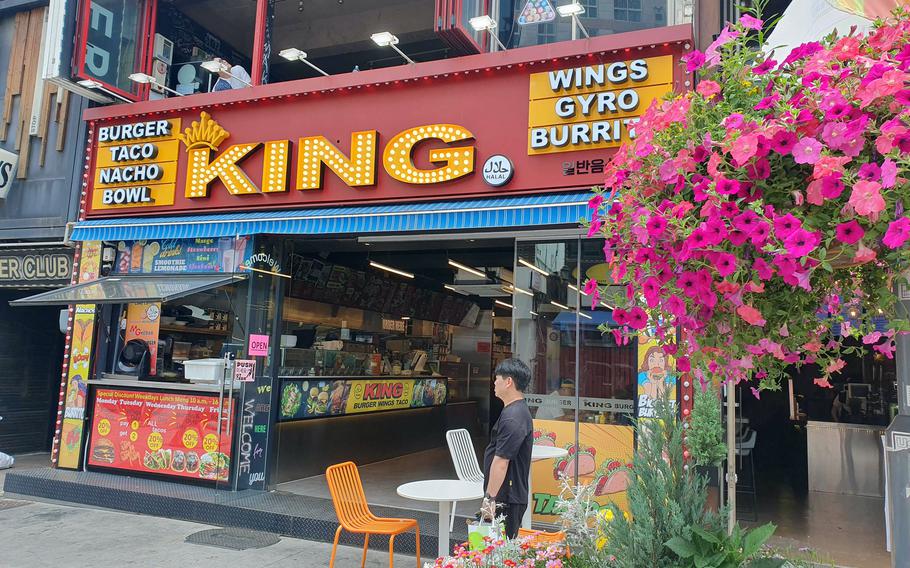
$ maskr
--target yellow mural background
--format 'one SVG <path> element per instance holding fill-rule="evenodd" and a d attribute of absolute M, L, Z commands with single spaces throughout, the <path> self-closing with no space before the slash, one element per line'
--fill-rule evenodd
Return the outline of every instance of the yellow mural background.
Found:
<path fill-rule="evenodd" d="M 625 426 L 579 423 L 579 449 L 594 449 L 594 473 L 580 476 L 579 482 L 583 484 L 598 483 L 605 477 L 608 482 L 611 476 L 607 474 L 607 466 L 613 459 L 625 465 L 631 462 L 634 449 L 634 437 L 632 427 Z M 534 522 L 557 524 L 560 518 L 551 512 L 562 490 L 562 483 L 553 473 L 560 461 L 551 459 L 532 462 L 532 488 L 531 504 Z M 541 445 L 550 445 L 568 449 L 575 444 L 575 422 L 551 420 L 534 420 L 535 443 Z M 626 511 L 628 504 L 625 490 L 598 496 L 594 499 L 602 506 L 613 503 Z M 564 471 L 574 476 L 574 467 L 570 462 Z M 618 479 L 604 487 L 615 487 Z"/>

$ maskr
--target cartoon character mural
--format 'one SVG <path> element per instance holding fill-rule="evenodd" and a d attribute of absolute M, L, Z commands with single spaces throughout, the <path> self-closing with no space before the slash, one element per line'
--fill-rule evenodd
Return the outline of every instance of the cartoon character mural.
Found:
<path fill-rule="evenodd" d="M 650 338 L 644 336 L 639 345 L 639 370 L 637 378 L 638 390 L 638 417 L 652 418 L 654 414 L 654 401 L 659 398 L 664 398 L 676 402 L 676 376 L 669 358 L 659 346 Z"/>

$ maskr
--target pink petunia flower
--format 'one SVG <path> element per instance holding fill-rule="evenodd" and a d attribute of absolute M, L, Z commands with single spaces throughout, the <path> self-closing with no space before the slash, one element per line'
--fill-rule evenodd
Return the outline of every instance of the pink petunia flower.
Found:
<path fill-rule="evenodd" d="M 835 233 L 835 238 L 842 243 L 850 245 L 854 244 L 864 236 L 864 229 L 855 219 L 847 222 L 837 225 Z"/>
<path fill-rule="evenodd" d="M 747 14 L 741 16 L 739 23 L 744 27 L 748 29 L 758 30 L 762 29 L 763 20 L 754 17 Z"/>
<path fill-rule="evenodd" d="M 800 228 L 793 232 L 785 239 L 784 244 L 788 254 L 793 257 L 800 258 L 809 254 L 816 248 L 821 241 L 820 236 L 816 233 Z"/>
<path fill-rule="evenodd" d="M 881 173 L 881 183 L 883 188 L 890 188 L 894 186 L 896 182 L 897 170 L 896 163 L 889 158 L 884 161 L 884 162 L 880 169 Z"/>
<path fill-rule="evenodd" d="M 745 304 L 740 306 L 736 309 L 737 314 L 745 321 L 751 325 L 760 327 L 765 325 L 766 321 L 760 311 L 749 305 Z"/>
<path fill-rule="evenodd" d="M 797 141 L 797 137 L 795 133 L 786 131 L 779 131 L 771 138 L 771 148 L 776 152 L 782 155 L 786 155 L 791 153 Z"/>
<path fill-rule="evenodd" d="M 744 164 L 755 155 L 758 145 L 758 137 L 753 134 L 746 134 L 734 140 L 731 146 L 730 152 L 735 161 L 740 164 Z"/>
<path fill-rule="evenodd" d="M 696 92 L 707 100 L 709 100 L 716 95 L 720 94 L 722 92 L 722 88 L 717 82 L 709 80 L 702 80 L 696 88 Z"/>
<path fill-rule="evenodd" d="M 797 218 L 788 212 L 786 215 L 780 216 L 776 216 L 774 219 L 774 225 L 775 233 L 778 239 L 783 240 L 787 238 L 792 232 L 798 229 L 802 226 L 802 222 Z"/>
<path fill-rule="evenodd" d="M 760 279 L 766 281 L 773 277 L 773 268 L 761 257 L 757 257 L 753 262 L 753 267 Z"/>
<path fill-rule="evenodd" d="M 861 240 L 854 256 L 853 261 L 857 263 L 862 264 L 869 262 L 873 260 L 877 257 L 876 251 L 867 247 Z"/>
<path fill-rule="evenodd" d="M 884 210 L 885 206 L 885 202 L 880 192 L 881 185 L 877 182 L 871 181 L 858 181 L 853 187 L 849 200 L 849 204 L 853 207 L 857 214 L 865 216 L 872 217 Z"/>
<path fill-rule="evenodd" d="M 626 325 L 631 328 L 636 330 L 640 330 L 645 328 L 647 324 L 647 314 L 642 308 L 635 306 L 628 311 L 628 320 Z"/>
<path fill-rule="evenodd" d="M 731 224 L 737 229 L 748 235 L 751 234 L 758 224 L 759 220 L 759 216 L 752 210 L 746 210 L 732 219 Z"/>
<path fill-rule="evenodd" d="M 892 249 L 900 248 L 910 237 L 910 218 L 904 216 L 890 223 L 882 240 L 883 244 Z"/>
<path fill-rule="evenodd" d="M 663 233 L 667 226 L 667 222 L 665 218 L 659 214 L 655 214 L 650 216 L 646 224 L 648 234 L 655 237 L 659 236 Z"/>
<path fill-rule="evenodd" d="M 803 164 L 814 164 L 819 158 L 821 154 L 822 144 L 812 137 L 806 137 L 797 141 L 791 152 L 796 163 Z"/>
<path fill-rule="evenodd" d="M 693 50 L 692 52 L 682 58 L 682 61 L 686 63 L 686 69 L 689 74 L 699 69 L 704 66 L 706 59 L 704 53 L 698 50 Z"/>

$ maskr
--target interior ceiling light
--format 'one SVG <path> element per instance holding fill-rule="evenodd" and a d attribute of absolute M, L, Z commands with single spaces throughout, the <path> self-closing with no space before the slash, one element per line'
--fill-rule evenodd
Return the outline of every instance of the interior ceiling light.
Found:
<path fill-rule="evenodd" d="M 324 76 L 329 76 L 329 74 L 314 64 L 307 59 L 307 53 L 299 49 L 291 47 L 278 52 L 281 57 L 290 61 L 299 61 L 304 63 Z"/>
<path fill-rule="evenodd" d="M 602 306 L 610 310 L 614 310 L 616 309 L 612 306 L 606 303 L 601 301 L 600 304 Z"/>
<path fill-rule="evenodd" d="M 533 311 L 529 311 L 529 314 L 533 316 L 539 316 L 539 314 L 537 312 Z"/>
<path fill-rule="evenodd" d="M 391 47 L 410 64 L 415 64 L 415 62 L 397 47 L 399 40 L 395 35 L 387 31 L 376 33 L 371 35 L 371 39 L 380 47 Z"/>
<path fill-rule="evenodd" d="M 455 292 L 462 295 L 468 295 L 467 293 L 460 290 L 450 285 L 444 285 L 443 287 L 448 290 Z"/>
<path fill-rule="evenodd" d="M 534 296 L 533 292 L 518 287 L 511 285 L 513 286 L 509 286 L 509 289 L 515 292 L 516 292 L 532 297 Z"/>
<path fill-rule="evenodd" d="M 539 273 L 544 276 L 549 276 L 550 274 L 542 269 L 531 263 L 519 257 L 518 262 L 519 263 Z"/>
<path fill-rule="evenodd" d="M 415 276 L 414 274 L 385 265 L 371 260 L 369 261 L 369 265 L 375 268 L 399 275 L 405 277 L 413 279 Z"/>
<path fill-rule="evenodd" d="M 477 269 L 473 268 L 457 262 L 453 260 L 449 259 L 448 262 L 449 265 L 477 276 L 483 278 L 487 278 L 486 274 Z"/>
<path fill-rule="evenodd" d="M 575 292 L 582 294 L 580 295 L 588 296 L 588 294 L 575 286 L 571 284 L 568 284 L 567 287 Z"/>
<path fill-rule="evenodd" d="M 567 306 L 563 304 L 553 301 L 550 302 L 550 303 L 555 306 L 565 310 L 569 310 L 570 308 Z"/>
<path fill-rule="evenodd" d="M 402 315 L 401 320 L 409 320 L 412 319 L 408 316 L 403 316 Z"/>
<path fill-rule="evenodd" d="M 593 319 L 593 317 L 587 314 L 580 311 L 577 312 L 580 317 L 583 317 L 590 320 L 591 319 Z"/>
<path fill-rule="evenodd" d="M 508 308 L 513 308 L 513 305 L 499 300 L 494 300 L 495 303 L 501 306 Z"/>

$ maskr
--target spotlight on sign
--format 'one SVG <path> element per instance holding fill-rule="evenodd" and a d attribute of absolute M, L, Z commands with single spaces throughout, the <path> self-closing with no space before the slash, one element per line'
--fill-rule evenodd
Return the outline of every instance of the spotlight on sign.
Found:
<path fill-rule="evenodd" d="M 372 41 L 381 47 L 391 47 L 410 64 L 415 64 L 415 62 L 397 47 L 399 39 L 389 31 L 383 31 L 371 35 Z"/>
<path fill-rule="evenodd" d="M 497 25 L 493 18 L 488 15 L 482 15 L 470 19 L 469 23 L 474 30 L 480 32 L 487 31 L 502 51 L 507 50 L 506 46 L 502 44 L 497 35 L 494 31 Z"/>
<path fill-rule="evenodd" d="M 140 84 L 150 84 L 158 87 L 165 91 L 173 94 L 177 96 L 184 96 L 183 94 L 162 84 L 158 83 L 155 77 L 141 72 L 129 74 L 129 79 L 134 82 Z"/>
<path fill-rule="evenodd" d="M 582 31 L 586 38 L 590 38 L 589 33 L 579 19 L 579 16 L 585 13 L 585 7 L 575 1 L 571 2 L 572 3 L 557 6 L 556 9 L 558 13 L 561 17 L 567 17 L 572 19 L 573 25 L 573 40 L 575 37 L 574 28 L 576 27 Z"/>
<path fill-rule="evenodd" d="M 78 85 L 88 89 L 100 91 L 123 102 L 131 103 L 132 101 L 120 95 L 105 88 L 101 82 L 89 79 L 85 79 L 77 82 Z"/>
<path fill-rule="evenodd" d="M 328 76 L 329 74 L 317 66 L 310 62 L 307 58 L 307 53 L 296 48 L 289 48 L 282 50 L 279 54 L 281 57 L 290 61 L 300 61 L 312 68 L 324 76 Z"/>

